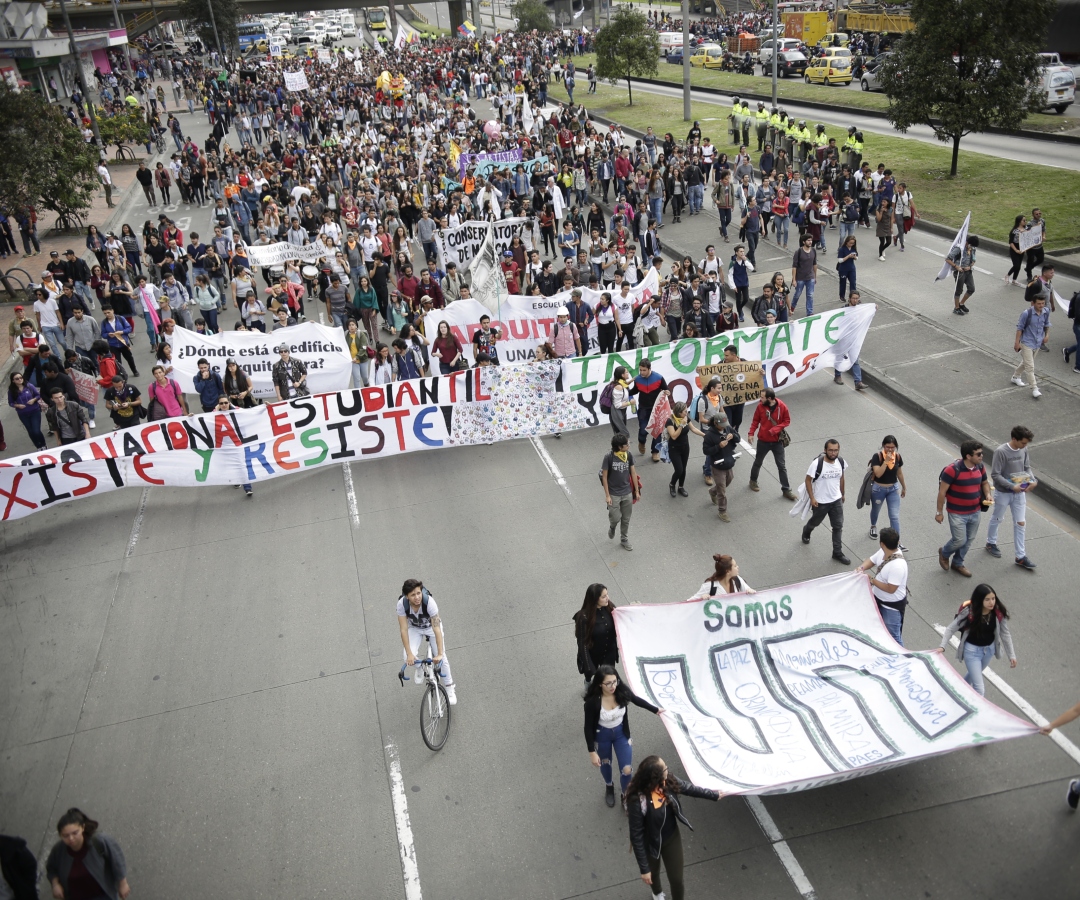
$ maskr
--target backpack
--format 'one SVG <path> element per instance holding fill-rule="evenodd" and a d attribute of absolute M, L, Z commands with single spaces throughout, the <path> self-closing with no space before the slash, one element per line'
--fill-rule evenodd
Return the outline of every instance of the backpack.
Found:
<path fill-rule="evenodd" d="M 1036 278 L 1027 284 L 1024 295 L 1025 302 L 1032 303 L 1037 297 L 1041 295 L 1041 285 L 1042 283 L 1040 278 Z"/>
<path fill-rule="evenodd" d="M 803 225 L 806 219 L 805 210 L 800 206 L 796 205 L 794 209 L 792 210 L 790 219 L 792 224 L 799 226 Z"/>
<path fill-rule="evenodd" d="M 1076 291 L 1073 295 L 1070 300 L 1067 312 L 1068 318 L 1076 320 L 1076 319 L 1080 318 L 1080 291 Z"/>
<path fill-rule="evenodd" d="M 612 410 L 613 400 L 614 382 L 609 382 L 600 393 L 599 402 L 600 412 L 609 416 Z"/>
<path fill-rule="evenodd" d="M 854 204 L 849 204 L 844 207 L 844 222 L 857 222 L 859 215 L 859 208 Z"/>

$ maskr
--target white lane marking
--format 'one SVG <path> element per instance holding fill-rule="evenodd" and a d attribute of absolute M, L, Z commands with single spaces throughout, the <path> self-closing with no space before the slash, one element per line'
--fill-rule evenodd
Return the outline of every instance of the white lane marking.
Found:
<path fill-rule="evenodd" d="M 347 462 L 342 464 L 348 507 L 352 524 L 354 528 L 359 528 L 360 524 L 357 498 L 350 466 Z"/>
<path fill-rule="evenodd" d="M 1035 707 L 1023 698 L 1020 694 L 989 668 L 984 668 L 983 675 L 1035 724 L 1043 728 L 1050 721 L 1040 714 Z M 1060 729 L 1055 729 L 1050 735 L 1051 739 L 1075 761 L 1080 763 L 1080 748 L 1066 737 L 1060 733 Z M 959 645 L 959 639 L 955 634 L 950 640 L 950 645 L 956 649 Z M 938 633 L 943 635 L 946 629 L 938 624 L 933 624 Z"/>
<path fill-rule="evenodd" d="M 538 437 L 531 437 L 530 441 L 549 472 L 569 498 L 571 493 L 565 478 L 552 458 Z"/>
<path fill-rule="evenodd" d="M 142 493 L 137 513 L 132 525 L 127 548 L 125 555 L 125 559 L 132 557 L 134 553 L 141 533 L 141 529 L 148 500 L 149 488 L 145 487 Z"/>
<path fill-rule="evenodd" d="M 941 258 L 946 258 L 946 254 L 928 247 L 920 245 L 915 245 L 919 249 Z M 974 266 L 975 271 L 988 275 L 994 275 L 992 271 L 981 268 L 982 267 Z"/>
<path fill-rule="evenodd" d="M 390 770 L 391 792 L 402 867 L 406 900 L 422 900 L 422 895 L 413 837 L 402 775 L 396 747 L 392 740 L 388 740 L 385 749 L 390 761 Z"/>
<path fill-rule="evenodd" d="M 786 841 L 783 838 L 773 819 L 766 809 L 761 798 L 757 796 L 745 796 L 746 802 L 762 830 L 772 845 L 773 849 L 803 900 L 816 900 L 816 893 Z"/>

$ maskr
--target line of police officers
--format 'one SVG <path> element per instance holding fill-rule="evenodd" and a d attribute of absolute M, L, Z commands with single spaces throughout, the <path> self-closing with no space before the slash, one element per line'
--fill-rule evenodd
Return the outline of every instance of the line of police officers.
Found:
<path fill-rule="evenodd" d="M 788 158 L 801 166 L 813 155 L 823 164 L 829 148 L 836 141 L 827 136 L 825 126 L 818 123 L 813 134 L 808 128 L 805 120 L 797 121 L 782 108 L 773 107 L 767 112 L 764 102 L 758 102 L 756 114 L 751 112 L 748 102 L 735 96 L 729 116 L 729 131 L 734 145 L 750 145 L 751 128 L 755 128 L 758 152 L 762 152 L 767 142 L 777 151 L 784 149 Z M 862 132 L 851 126 L 842 147 L 837 147 L 838 162 L 846 162 L 852 172 L 858 171 L 862 160 L 864 144 Z"/>

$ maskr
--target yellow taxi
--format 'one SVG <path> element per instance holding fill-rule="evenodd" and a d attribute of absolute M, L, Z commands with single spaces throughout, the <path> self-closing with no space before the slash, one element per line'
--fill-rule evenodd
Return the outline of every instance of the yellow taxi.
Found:
<path fill-rule="evenodd" d="M 804 73 L 804 83 L 841 84 L 849 84 L 852 80 L 852 62 L 851 51 L 847 48 L 831 47 L 824 50 L 824 55 L 816 57 L 810 61 Z"/>
<path fill-rule="evenodd" d="M 690 58 L 691 66 L 710 68 L 720 68 L 723 61 L 724 50 L 719 44 L 704 44 L 695 49 L 693 54 Z"/>
<path fill-rule="evenodd" d="M 823 38 L 817 42 L 817 48 L 842 47 L 848 47 L 850 42 L 848 33 L 839 32 L 825 34 Z"/>

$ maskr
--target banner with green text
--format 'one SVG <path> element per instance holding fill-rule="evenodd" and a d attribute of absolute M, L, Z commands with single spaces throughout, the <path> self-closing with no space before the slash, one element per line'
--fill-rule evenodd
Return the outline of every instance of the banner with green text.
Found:
<path fill-rule="evenodd" d="M 874 306 L 860 306 L 809 317 L 793 323 L 729 332 L 710 339 L 691 339 L 609 355 L 473 369 L 446 375 L 324 394 L 248 409 L 140 423 L 89 440 L 0 462 L 0 520 L 17 519 L 55 504 L 131 486 L 190 486 L 252 483 L 331 464 L 348 463 L 417 451 L 547 435 L 608 423 L 598 404 L 599 394 L 620 364 L 633 371 L 645 357 L 670 385 L 673 401 L 689 401 L 698 391 L 696 368 L 721 361 L 724 347 L 734 344 L 742 357 L 760 359 L 766 383 L 781 391 L 825 367 L 847 368 L 855 360 L 874 314 Z"/>

